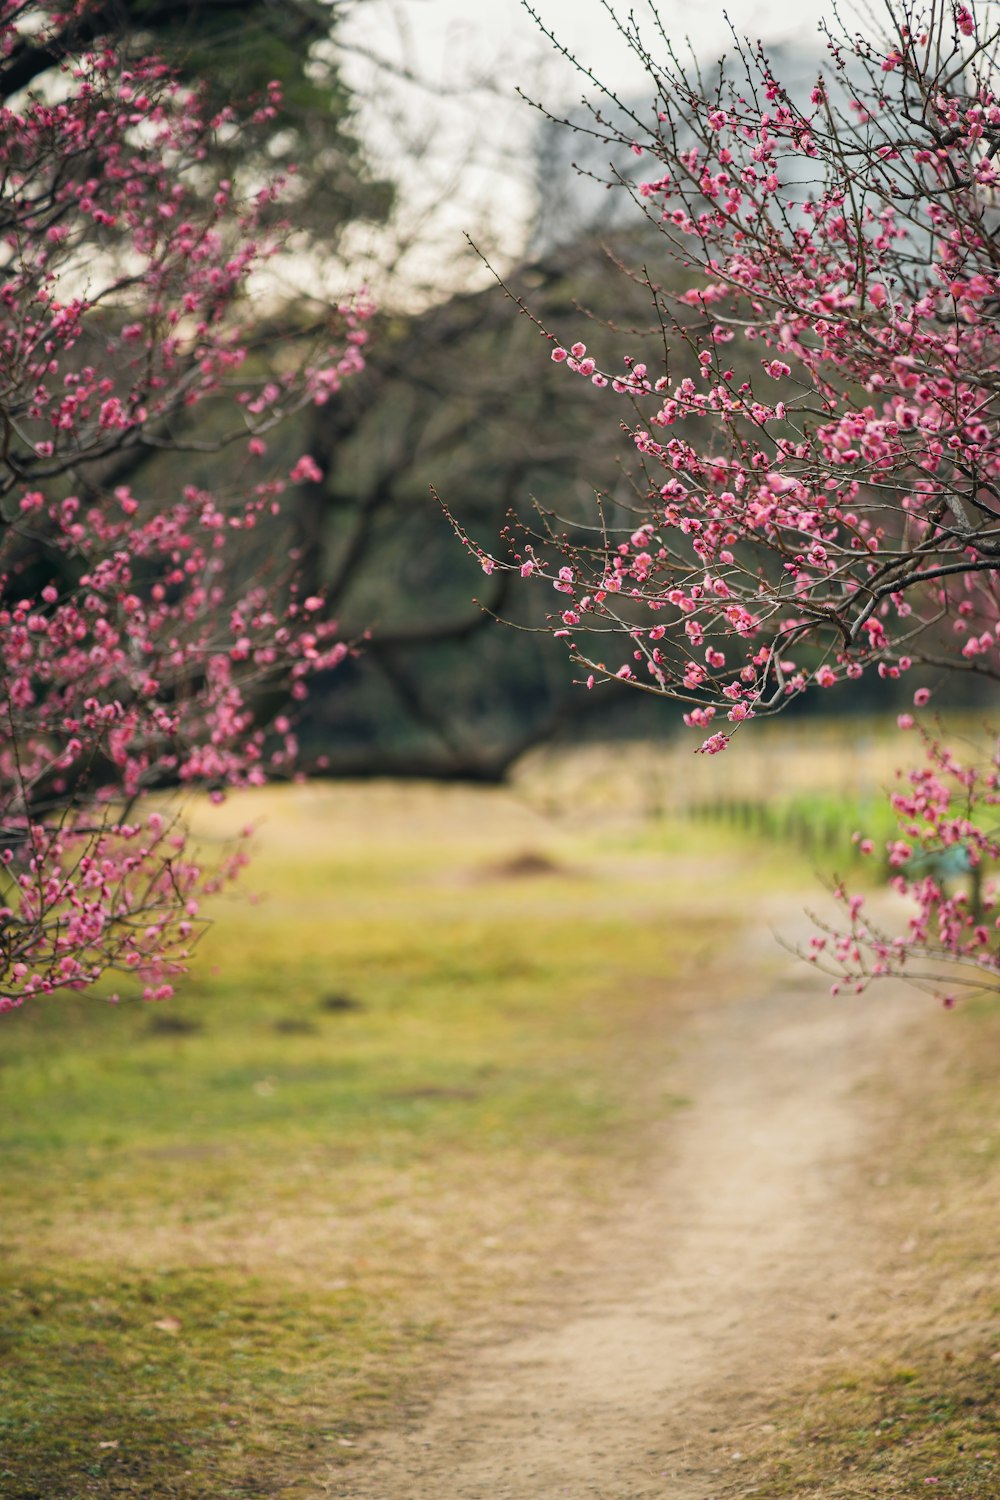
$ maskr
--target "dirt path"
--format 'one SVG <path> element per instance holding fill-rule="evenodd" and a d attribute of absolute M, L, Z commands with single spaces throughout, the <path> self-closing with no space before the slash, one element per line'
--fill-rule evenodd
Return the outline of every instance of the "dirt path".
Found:
<path fill-rule="evenodd" d="M 887 1063 L 922 1011 L 905 997 L 832 1001 L 799 963 L 778 961 L 765 932 L 749 962 L 742 990 L 697 1009 L 682 1023 L 683 1090 L 693 1105 L 664 1127 L 662 1147 L 643 1195 L 626 1204 L 597 1247 L 586 1243 L 562 1304 L 547 1308 L 539 1330 L 476 1348 L 461 1379 L 439 1392 L 415 1425 L 380 1436 L 369 1454 L 333 1479 L 327 1493 L 349 1500 L 550 1500 L 596 1496 L 603 1500 L 708 1500 L 737 1478 L 742 1435 L 761 1431 L 771 1402 L 789 1383 L 808 1379 L 858 1337 L 858 1326 L 876 1302 L 876 1235 L 863 1209 L 879 1168 L 867 1158 L 876 1129 L 865 1081 Z"/>

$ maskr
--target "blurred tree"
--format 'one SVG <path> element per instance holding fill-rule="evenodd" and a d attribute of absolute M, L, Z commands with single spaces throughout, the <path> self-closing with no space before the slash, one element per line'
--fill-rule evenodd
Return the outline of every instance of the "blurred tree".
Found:
<path fill-rule="evenodd" d="M 628 721 L 633 705 L 582 694 L 566 681 L 558 647 L 537 631 L 545 611 L 503 574 L 489 578 L 455 546 L 454 527 L 497 530 L 529 495 L 567 518 L 582 517 L 592 501 L 595 472 L 613 487 L 629 482 L 611 460 L 606 436 L 595 421 L 597 394 L 581 404 L 538 353 L 538 336 L 514 297 L 499 295 L 496 286 L 456 296 L 415 315 L 378 320 L 365 370 L 335 404 L 308 415 L 312 432 L 300 441 L 318 462 L 323 477 L 303 487 L 293 518 L 308 589 L 324 591 L 348 638 L 364 635 L 363 651 L 309 703 L 302 743 L 324 747 L 332 769 L 342 774 L 406 774 L 498 780 L 524 751 L 584 719 Z M 620 317 L 631 311 L 612 280 L 606 248 L 592 239 L 518 268 L 509 279 L 552 319 L 578 316 L 581 305 L 600 308 L 613 288 Z M 498 617 L 532 631 L 532 636 L 495 628 Z"/>

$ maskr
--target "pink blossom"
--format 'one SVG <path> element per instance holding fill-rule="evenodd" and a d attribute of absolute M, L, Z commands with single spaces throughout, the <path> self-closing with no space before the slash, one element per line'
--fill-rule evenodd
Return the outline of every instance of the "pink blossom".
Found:
<path fill-rule="evenodd" d="M 862 30 L 832 30 L 837 68 L 802 101 L 751 54 L 728 65 L 710 91 L 668 59 L 657 64 L 656 89 L 676 97 L 691 129 L 653 129 L 634 140 L 602 114 L 611 143 L 640 146 L 653 165 L 636 191 L 651 231 L 664 234 L 664 259 L 684 272 L 651 289 L 648 348 L 619 347 L 624 372 L 610 388 L 625 399 L 609 417 L 608 444 L 622 431 L 626 480 L 609 504 L 603 474 L 592 484 L 600 505 L 569 523 L 559 505 L 524 530 L 561 548 L 598 627 L 644 663 L 621 678 L 634 688 L 680 702 L 685 725 L 706 733 L 718 714 L 733 724 L 780 711 L 813 691 L 865 681 L 889 703 L 906 671 L 952 667 L 965 679 L 996 676 L 1000 649 L 1000 595 L 995 549 L 1000 450 L 995 374 L 1000 360 L 996 251 L 981 214 L 1000 179 L 990 143 L 1000 129 L 1000 88 L 985 62 L 970 75 L 955 37 L 978 37 L 972 6 L 932 7 L 913 36 L 902 25 L 893 47 Z M 1000 787 L 995 758 L 972 767 L 929 730 L 919 735 L 928 764 L 891 794 L 900 829 L 886 853 L 908 913 L 903 929 L 887 938 L 845 889 L 843 929 L 826 932 L 812 959 L 852 989 L 886 975 L 967 966 L 971 982 L 1000 986 L 996 939 L 1000 894 L 981 879 L 931 878 L 935 852 L 958 850 L 972 871 L 1000 864 L 996 817 Z M 927 137 L 902 115 L 904 74 L 907 96 L 931 103 L 935 126 Z M 576 373 L 600 374 L 581 341 L 566 355 Z M 810 184 L 793 206 L 780 191 L 784 182 Z M 702 741 L 704 754 L 716 754 L 729 741 L 717 733 Z M 775 402 L 773 381 L 788 381 L 796 395 Z M 728 359 L 736 334 L 751 358 Z M 914 709 L 928 705 L 931 689 L 913 691 Z M 898 728 L 914 732 L 913 714 L 900 713 Z M 612 319 L 606 337 L 622 338 Z"/>
<path fill-rule="evenodd" d="M 281 238 L 270 229 L 273 188 L 246 203 L 229 183 L 206 200 L 204 156 L 219 127 L 162 62 L 137 50 L 125 63 L 110 46 L 77 57 L 61 79 L 57 107 L 43 90 L 9 100 L 0 141 L 0 194 L 17 263 L 0 294 L 7 403 L 24 414 L 27 437 L 7 475 L 11 524 L 0 539 L 0 584 L 20 563 L 18 550 L 44 533 L 49 579 L 37 591 L 0 587 L 0 647 L 7 713 L 0 729 L 0 820 L 5 830 L 9 942 L 0 953 L 0 1011 L 66 988 L 81 990 L 117 969 L 151 1001 L 168 999 L 200 933 L 202 899 L 236 879 L 247 857 L 241 843 L 203 858 L 182 822 L 143 800 L 163 785 L 200 789 L 220 801 L 228 788 L 261 783 L 272 736 L 281 735 L 282 770 L 292 770 L 297 748 L 288 715 L 256 721 L 261 699 L 302 698 L 314 673 L 330 669 L 348 653 L 329 622 L 315 619 L 323 601 L 311 594 L 298 608 L 291 579 L 249 564 L 243 538 L 274 505 L 282 474 L 234 458 L 217 495 L 183 482 L 184 444 L 174 461 L 178 492 L 144 491 L 145 469 L 129 484 L 106 489 L 133 441 L 166 447 L 179 429 L 238 431 L 251 418 L 271 426 L 280 405 L 298 412 L 330 390 L 314 371 L 258 380 L 247 366 L 248 282 Z M 321 363 L 342 381 L 361 368 L 367 302 L 345 307 Z M 0 23 L 0 42 L 9 56 L 35 14 L 8 7 Z M 291 471 L 294 480 L 322 477 L 307 455 Z M 251 425 L 248 451 L 262 460 L 267 444 Z M 197 408 L 208 399 L 214 415 L 207 427 Z"/>
<path fill-rule="evenodd" d="M 698 748 L 698 753 L 713 755 L 717 754 L 726 749 L 729 743 L 729 737 L 722 732 L 718 732 L 706 739 Z"/>
<path fill-rule="evenodd" d="M 312 457 L 308 455 L 302 455 L 290 471 L 289 478 L 294 483 L 307 482 L 320 483 L 323 478 L 322 470 Z"/>

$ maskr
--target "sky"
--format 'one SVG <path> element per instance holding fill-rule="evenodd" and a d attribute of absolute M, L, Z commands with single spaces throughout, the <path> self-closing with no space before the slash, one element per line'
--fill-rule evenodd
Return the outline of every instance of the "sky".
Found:
<path fill-rule="evenodd" d="M 351 13 L 350 31 L 393 55 L 403 45 L 427 75 L 442 80 L 469 62 L 492 70 L 500 83 L 516 84 L 519 69 L 552 49 L 521 0 L 362 0 Z M 819 0 L 665 0 L 659 10 L 667 32 L 679 40 L 689 35 L 698 49 L 719 49 L 729 34 L 723 12 L 727 13 L 739 33 L 771 40 L 810 35 L 826 8 Z M 621 88 L 640 77 L 601 0 L 533 0 L 539 19 L 587 65 L 596 69 L 609 83 Z M 643 0 L 633 4 L 641 26 L 651 7 Z M 618 10 L 624 14 L 630 7 L 621 3 Z"/>
<path fill-rule="evenodd" d="M 360 0 L 341 27 L 345 76 L 360 102 L 360 128 L 377 159 L 400 187 L 400 207 L 391 237 L 360 231 L 351 245 L 355 263 L 373 284 L 388 278 L 378 263 L 393 260 L 394 297 L 423 303 L 463 284 L 481 284 L 490 274 L 468 248 L 467 235 L 494 264 L 510 264 L 525 245 L 534 210 L 533 143 L 540 116 L 516 94 L 518 88 L 557 112 L 578 102 L 589 85 L 543 34 L 520 0 Z M 659 8 L 665 29 L 682 52 L 686 35 L 699 55 L 714 60 L 727 46 L 726 10 L 737 31 L 756 40 L 811 43 L 824 7 L 815 0 L 666 0 Z M 644 73 L 615 28 L 603 0 L 533 0 L 540 20 L 579 61 L 613 89 L 634 96 L 642 90 Z M 648 0 L 633 0 L 633 7 L 652 52 L 654 32 Z"/>

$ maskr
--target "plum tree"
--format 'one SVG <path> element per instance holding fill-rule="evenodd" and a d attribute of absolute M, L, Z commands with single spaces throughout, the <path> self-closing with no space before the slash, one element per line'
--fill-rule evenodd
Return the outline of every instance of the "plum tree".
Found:
<path fill-rule="evenodd" d="M 1000 181 L 1000 35 L 991 6 L 901 3 L 886 6 L 881 33 L 824 28 L 827 62 L 804 98 L 784 87 L 762 46 L 738 45 L 738 62 L 712 74 L 681 61 L 654 6 L 655 42 L 648 47 L 631 16 L 618 27 L 646 71 L 656 104 L 648 117 L 605 89 L 579 128 L 601 146 L 630 147 L 640 168 L 611 180 L 644 217 L 643 265 L 629 273 L 650 296 L 652 345 L 608 328 L 559 337 L 539 322 L 557 364 L 603 392 L 634 457 L 627 484 L 600 494 L 590 515 L 545 512 L 506 531 L 507 551 L 464 538 L 488 573 L 507 569 L 559 596 L 548 622 L 590 689 L 608 680 L 679 702 L 704 754 L 723 752 L 742 725 L 837 684 L 914 675 L 913 706 L 925 707 L 940 669 L 995 680 L 1000 674 L 1000 369 L 1000 250 L 996 234 Z M 996 888 L 981 876 L 997 858 L 998 755 L 976 765 L 938 733 L 927 732 L 928 761 L 893 798 L 902 826 L 889 852 L 898 887 L 917 902 L 905 933 L 888 936 L 867 920 L 863 900 L 844 892 L 846 929 L 816 936 L 812 958 L 860 986 L 887 972 L 927 977 L 945 960 L 965 984 L 997 983 Z M 974 877 L 968 891 L 943 880 L 928 854 L 957 847 Z"/>
<path fill-rule="evenodd" d="M 330 327 L 290 342 L 282 361 L 262 378 L 248 331 L 248 292 L 281 244 L 274 212 L 283 180 L 262 180 L 245 196 L 219 171 L 212 146 L 241 128 L 235 107 L 214 108 L 156 55 L 126 56 L 98 35 L 92 49 L 61 50 L 67 18 L 56 7 L 7 2 L 0 13 L 0 53 L 9 60 L 53 48 L 58 61 L 32 89 L 5 98 L 0 136 L 0 1010 L 67 987 L 86 988 L 111 968 L 137 976 L 148 999 L 166 997 L 199 931 L 199 902 L 243 862 L 240 849 L 206 865 L 180 822 L 143 800 L 163 784 L 206 788 L 214 795 L 291 768 L 296 746 L 287 715 L 260 723 L 252 709 L 261 686 L 282 682 L 294 702 L 316 670 L 334 667 L 348 652 L 317 593 L 303 598 L 287 568 L 254 543 L 261 522 L 279 509 L 283 490 L 319 471 L 308 453 L 282 472 L 268 462 L 268 433 L 296 410 L 325 401 L 363 364 L 366 301 L 344 302 Z M 221 447 L 230 453 L 225 491 L 187 482 L 169 495 L 142 492 L 149 453 Z M 273 87 L 246 112 L 251 125 L 264 126 L 281 104 Z"/>

